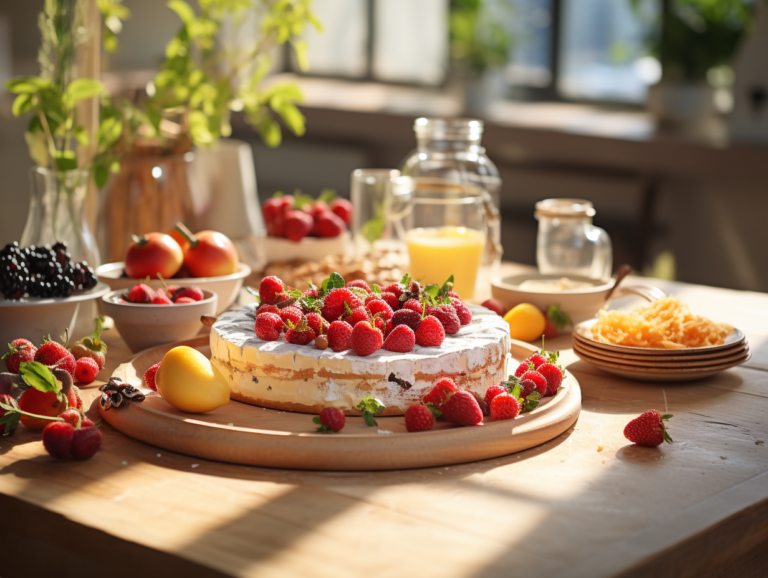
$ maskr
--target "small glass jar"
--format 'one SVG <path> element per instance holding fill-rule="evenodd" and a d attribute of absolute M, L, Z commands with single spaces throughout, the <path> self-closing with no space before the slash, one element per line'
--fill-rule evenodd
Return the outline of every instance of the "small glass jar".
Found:
<path fill-rule="evenodd" d="M 501 181 L 498 170 L 481 145 L 484 122 L 473 119 L 418 118 L 413 125 L 418 145 L 402 163 L 401 174 L 415 178 L 414 202 L 421 196 L 431 197 L 436 191 L 457 186 L 472 189 L 479 189 L 484 209 L 487 234 L 478 281 L 478 287 L 487 287 L 498 274 L 502 253 L 501 241 L 500 200 Z"/>
<path fill-rule="evenodd" d="M 608 279 L 612 274 L 612 247 L 610 239 L 606 231 L 593 225 L 592 220 L 595 214 L 595 210 L 591 202 L 580 199 L 548 199 L 536 203 L 535 217 L 539 222 L 537 238 L 537 264 L 540 272 L 546 274 L 565 275 L 575 275 L 596 279 Z"/>

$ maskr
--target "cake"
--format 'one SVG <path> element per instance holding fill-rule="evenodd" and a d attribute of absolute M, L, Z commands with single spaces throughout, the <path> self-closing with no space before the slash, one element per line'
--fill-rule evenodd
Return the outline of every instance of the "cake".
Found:
<path fill-rule="evenodd" d="M 483 395 L 490 385 L 499 383 L 504 377 L 505 364 L 511 347 L 508 324 L 499 316 L 484 307 L 469 305 L 473 320 L 454 335 L 448 335 L 440 347 L 416 347 L 409 353 L 396 353 L 382 349 L 366 357 L 356 356 L 352 350 L 337 352 L 288 343 L 282 338 L 277 341 L 262 341 L 256 335 L 254 329 L 256 305 L 225 311 L 214 324 L 210 336 L 212 362 L 228 380 L 232 399 L 267 408 L 317 414 L 325 407 L 337 407 L 349 415 L 360 415 L 355 407 L 363 397 L 370 396 L 379 399 L 386 407 L 381 415 L 402 415 L 409 406 L 420 401 L 438 379 L 451 376 L 459 388 Z"/>

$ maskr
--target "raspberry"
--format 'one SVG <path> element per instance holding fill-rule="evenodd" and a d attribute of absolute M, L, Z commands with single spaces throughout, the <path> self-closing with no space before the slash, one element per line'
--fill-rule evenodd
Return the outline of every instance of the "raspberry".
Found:
<path fill-rule="evenodd" d="M 383 344 L 383 348 L 388 351 L 405 353 L 412 351 L 415 345 L 415 333 L 408 325 L 398 325 L 387 336 Z"/>
<path fill-rule="evenodd" d="M 563 380 L 563 374 L 559 367 L 551 363 L 544 363 L 539 366 L 537 370 L 545 379 L 547 384 L 546 393 L 542 396 L 551 396 L 555 395 Z"/>
<path fill-rule="evenodd" d="M 383 337 L 380 331 L 374 328 L 369 322 L 364 321 L 355 325 L 349 340 L 351 347 L 356 355 L 361 356 L 367 356 L 382 348 L 383 343 Z"/>
<path fill-rule="evenodd" d="M 423 310 L 423 305 L 416 299 L 407 299 L 407 301 L 403 304 L 402 309 L 408 309 L 414 311 L 420 315 L 422 314 Z"/>
<path fill-rule="evenodd" d="M 468 306 L 464 303 L 454 298 L 452 300 L 452 304 L 455 309 L 461 325 L 467 325 L 471 323 L 472 319 L 472 313 Z"/>
<path fill-rule="evenodd" d="M 9 349 L 1 358 L 6 360 L 6 367 L 10 373 L 19 374 L 20 363 L 33 361 L 37 350 L 32 343 L 25 339 L 15 339 L 8 345 Z"/>
<path fill-rule="evenodd" d="M 283 323 L 279 315 L 272 313 L 262 313 L 257 316 L 255 322 L 255 332 L 257 337 L 264 341 L 275 341 L 279 338 L 283 328 Z"/>
<path fill-rule="evenodd" d="M 324 318 L 331 322 L 336 321 L 347 311 L 344 305 L 345 301 L 353 310 L 362 305 L 360 300 L 350 289 L 344 288 L 335 288 L 328 293 L 324 300 L 322 310 L 322 314 Z"/>
<path fill-rule="evenodd" d="M 494 421 L 506 420 L 515 418 L 520 413 L 521 405 L 517 399 L 507 393 L 502 393 L 494 397 L 490 405 L 491 419 Z"/>
<path fill-rule="evenodd" d="M 329 326 L 328 322 L 320 316 L 322 315 L 315 312 L 311 312 L 306 315 L 306 319 L 309 326 L 314 332 L 316 336 L 327 334 Z"/>
<path fill-rule="evenodd" d="M 425 405 L 411 405 L 406 411 L 404 416 L 406 428 L 408 432 L 413 432 L 428 431 L 433 429 L 435 421 L 433 415 Z"/>
<path fill-rule="evenodd" d="M 330 326 L 328 330 L 328 344 L 331 349 L 336 352 L 340 352 L 350 349 L 350 338 L 353 330 L 352 326 L 345 322 L 341 321 L 334 321 Z"/>
<path fill-rule="evenodd" d="M 258 292 L 262 303 L 271 303 L 275 301 L 276 296 L 284 290 L 284 284 L 280 279 L 274 276 L 269 276 L 262 279 L 260 283 Z"/>
<path fill-rule="evenodd" d="M 445 332 L 443 327 L 439 320 L 433 316 L 429 315 L 424 318 L 416 331 L 416 341 L 420 346 L 427 347 L 437 347 L 441 345 L 445 337 Z"/>
<path fill-rule="evenodd" d="M 431 403 L 436 407 L 439 408 L 446 399 L 448 394 L 452 392 L 457 392 L 458 390 L 454 382 L 451 378 L 443 378 L 436 382 L 432 389 L 423 398 L 424 404 Z"/>
<path fill-rule="evenodd" d="M 477 425 L 483 423 L 483 413 L 476 399 L 471 393 L 464 391 L 460 391 L 449 395 L 448 399 L 440 406 L 444 419 L 450 423 L 457 425 L 466 426 Z"/>
<path fill-rule="evenodd" d="M 174 292 L 173 297 L 175 302 L 182 297 L 188 297 L 196 301 L 202 301 L 205 297 L 203 291 L 198 287 L 192 286 L 190 287 L 183 287 L 179 288 Z"/>
<path fill-rule="evenodd" d="M 357 287 L 355 288 L 360 288 L 365 289 L 366 293 L 371 294 L 372 290 L 366 281 L 361 279 L 350 281 L 345 284 L 345 288 Z"/>
<path fill-rule="evenodd" d="M 390 307 L 394 311 L 400 310 L 401 304 L 399 299 L 396 295 L 387 291 L 381 292 L 381 299 L 385 301 Z"/>
<path fill-rule="evenodd" d="M 436 317 L 443 327 L 446 334 L 452 335 L 457 333 L 460 329 L 461 325 L 460 321 L 456 312 L 452 305 L 444 304 L 435 307 L 427 307 L 427 314 Z"/>
<path fill-rule="evenodd" d="M 378 314 L 386 320 L 392 319 L 393 315 L 393 311 L 387 303 L 381 299 L 373 299 L 366 305 L 371 316 Z"/>
<path fill-rule="evenodd" d="M 365 307 L 361 305 L 352 311 L 352 313 L 348 313 L 342 316 L 341 320 L 347 322 L 354 327 L 358 323 L 364 321 L 370 321 L 371 317 L 368 311 Z"/>
<path fill-rule="evenodd" d="M 517 377 L 521 377 L 523 374 L 532 369 L 530 364 L 528 360 L 523 360 L 518 366 L 515 371 L 514 375 Z"/>
<path fill-rule="evenodd" d="M 128 295 L 128 300 L 132 303 L 143 303 L 147 304 L 151 303 L 156 292 L 146 284 L 138 284 L 131 289 Z"/>
<path fill-rule="evenodd" d="M 503 308 L 501 304 L 498 300 L 492 298 L 483 302 L 482 306 L 492 311 L 498 315 L 503 317 L 504 313 Z"/>
<path fill-rule="evenodd" d="M 521 375 L 521 381 L 529 380 L 533 382 L 537 391 L 542 395 L 542 397 L 546 395 L 547 389 L 547 380 L 542 374 L 535 370 L 530 370 Z"/>
<path fill-rule="evenodd" d="M 285 226 L 285 236 L 290 240 L 294 242 L 298 242 L 312 232 L 314 225 L 314 219 L 310 214 L 302 210 L 291 210 L 286 213 L 284 222 Z"/>
<path fill-rule="evenodd" d="M 490 405 L 494 397 L 502 393 L 506 393 L 506 389 L 500 385 L 492 385 L 487 389 L 484 400 Z"/>
<path fill-rule="evenodd" d="M 76 361 L 75 377 L 82 383 L 89 384 L 95 380 L 99 372 L 99 367 L 96 361 L 88 357 L 83 357 Z"/>
<path fill-rule="evenodd" d="M 533 363 L 535 369 L 538 369 L 543 364 L 547 363 L 547 358 L 540 353 L 536 353 L 529 357 L 527 361 Z"/>
<path fill-rule="evenodd" d="M 320 413 L 319 417 L 314 419 L 315 423 L 319 423 L 321 427 L 317 430 L 325 433 L 338 433 L 345 425 L 346 418 L 344 414 L 340 409 L 332 407 L 325 407 Z"/>
<path fill-rule="evenodd" d="M 422 322 L 420 314 L 410 309 L 402 309 L 394 312 L 392 319 L 393 328 L 403 324 L 409 326 L 413 331 L 417 331 Z"/>
<path fill-rule="evenodd" d="M 155 380 L 156 373 L 160 366 L 160 361 L 149 368 L 144 374 L 144 380 L 148 388 L 153 391 L 157 391 L 157 388 Z"/>
<path fill-rule="evenodd" d="M 323 212 L 316 218 L 314 225 L 314 233 L 319 237 L 323 238 L 336 237 L 343 233 L 346 229 L 346 225 L 344 221 L 340 219 L 337 215 L 331 212 Z"/>
<path fill-rule="evenodd" d="M 349 200 L 340 198 L 336 198 L 329 205 L 331 211 L 337 215 L 346 225 L 350 225 L 352 220 L 353 206 Z"/>

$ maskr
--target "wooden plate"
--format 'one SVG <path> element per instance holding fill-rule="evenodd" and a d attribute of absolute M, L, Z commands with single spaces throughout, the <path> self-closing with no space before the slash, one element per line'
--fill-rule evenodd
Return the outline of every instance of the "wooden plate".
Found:
<path fill-rule="evenodd" d="M 583 356 L 596 361 L 602 361 L 614 365 L 624 365 L 660 369 L 671 368 L 675 369 L 680 368 L 703 368 L 722 365 L 737 361 L 742 360 L 749 354 L 749 347 L 747 345 L 739 349 L 734 353 L 726 356 L 712 359 L 692 360 L 689 358 L 673 357 L 669 357 L 664 361 L 646 361 L 645 357 L 638 356 L 633 358 L 624 357 L 620 359 L 610 358 L 603 355 L 604 352 L 600 350 L 590 350 L 574 342 L 574 351 Z"/>
<path fill-rule="evenodd" d="M 578 324 L 574 328 L 573 337 L 600 349 L 622 353 L 629 353 L 643 355 L 663 355 L 667 356 L 701 354 L 709 354 L 720 350 L 738 346 L 746 340 L 744 333 L 740 330 L 736 328 L 726 338 L 722 345 L 692 348 L 674 349 L 663 349 L 623 346 L 605 343 L 594 340 L 591 335 L 591 328 L 597 321 L 597 319 L 592 319 Z"/>
<path fill-rule="evenodd" d="M 751 354 L 748 350 L 746 355 L 738 361 L 720 365 L 709 366 L 702 368 L 663 368 L 641 367 L 603 362 L 593 359 L 574 349 L 574 353 L 582 360 L 612 374 L 631 379 L 644 381 L 673 382 L 689 381 L 706 378 L 725 370 L 742 364 L 749 360 Z"/>
<path fill-rule="evenodd" d="M 207 459 L 249 465 L 312 470 L 388 470 L 438 466 L 488 459 L 524 450 L 541 444 L 564 432 L 577 420 L 581 405 L 581 392 L 577 380 L 568 372 L 556 397 L 548 399 L 533 411 L 513 420 L 494 422 L 475 427 L 456 427 L 440 421 L 430 432 L 407 433 L 402 416 L 377 418 L 378 427 L 367 427 L 360 417 L 347 417 L 345 428 L 339 434 L 318 434 L 311 415 L 266 409 L 231 401 L 228 405 L 207 414 L 190 414 L 174 409 L 155 393 L 142 402 L 103 412 L 102 417 L 118 430 L 140 441 L 172 451 Z M 207 337 L 189 341 L 159 346 L 141 352 L 117 368 L 113 375 L 129 383 L 143 386 L 143 372 L 162 358 L 167 351 L 179 345 L 189 345 L 210 356 Z M 512 340 L 512 356 L 520 361 L 535 351 L 533 346 Z"/>
<path fill-rule="evenodd" d="M 745 342 L 735 347 L 722 350 L 716 353 L 684 356 L 654 356 L 617 353 L 597 348 L 580 340 L 573 339 L 573 348 L 578 349 L 584 353 L 605 361 L 635 365 L 663 367 L 670 366 L 687 366 L 691 367 L 722 364 L 736 359 L 749 349 L 749 344 Z"/>

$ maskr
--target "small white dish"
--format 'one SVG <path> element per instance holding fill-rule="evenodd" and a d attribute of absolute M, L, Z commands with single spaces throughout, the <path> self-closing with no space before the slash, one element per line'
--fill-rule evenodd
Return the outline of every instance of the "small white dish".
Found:
<path fill-rule="evenodd" d="M 245 278 L 251 273 L 251 267 L 244 262 L 240 262 L 238 272 L 231 275 L 215 277 L 187 278 L 174 278 L 165 280 L 168 285 L 183 286 L 196 286 L 203 290 L 207 290 L 216 293 L 218 297 L 218 308 L 214 314 L 218 315 L 230 307 L 236 300 Z M 132 279 L 124 276 L 124 262 L 116 262 L 102 265 L 95 270 L 98 280 L 107 284 L 113 290 L 130 289 L 137 284 L 146 281 L 141 279 Z M 159 288 L 163 286 L 159 279 L 150 279 L 149 285 L 154 288 Z"/>
<path fill-rule="evenodd" d="M 102 306 L 105 314 L 113 318 L 119 334 L 134 353 L 154 346 L 188 340 L 197 336 L 203 328 L 200 317 L 217 315 L 217 295 L 209 290 L 203 289 L 204 299 L 195 303 L 166 305 L 123 303 L 118 302 L 121 296 L 126 293 L 127 289 L 120 289 L 109 292 L 102 297 Z"/>

